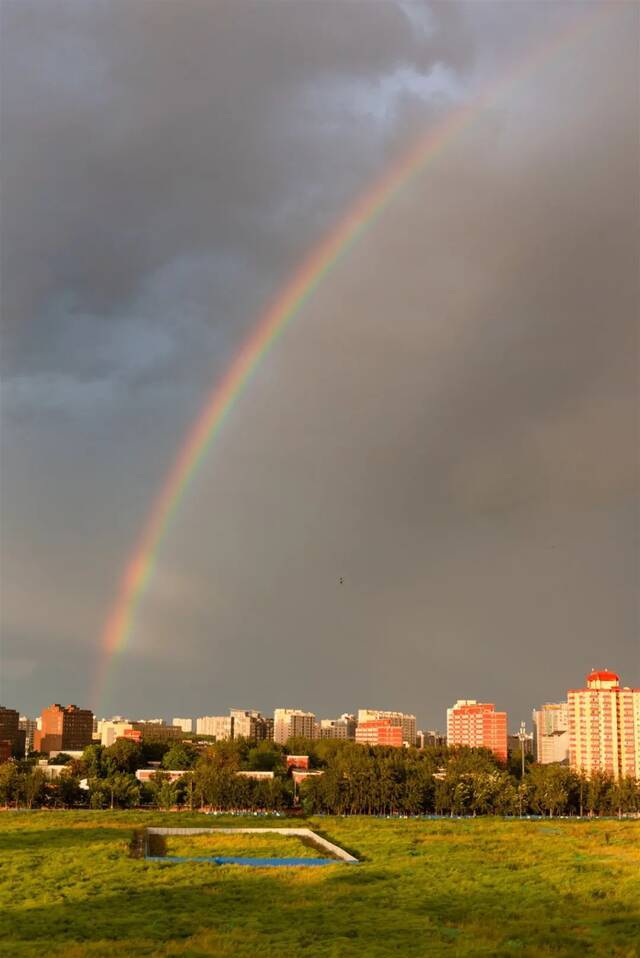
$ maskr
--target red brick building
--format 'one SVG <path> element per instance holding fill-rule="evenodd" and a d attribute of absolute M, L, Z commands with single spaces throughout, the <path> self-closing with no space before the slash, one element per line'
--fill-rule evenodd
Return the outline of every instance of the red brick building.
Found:
<path fill-rule="evenodd" d="M 403 743 L 403 730 L 401 725 L 396 724 L 390 719 L 378 719 L 378 720 L 363 722 L 359 723 L 356 729 L 356 742 L 360 744 L 376 746 L 383 746 L 402 747 Z"/>
<path fill-rule="evenodd" d="M 453 707 L 447 710 L 447 745 L 452 746 L 464 746 L 489 749 L 502 761 L 507 761 L 507 712 L 496 712 L 494 703 L 479 703 L 474 700 L 459 700 Z"/>
<path fill-rule="evenodd" d="M 53 704 L 41 712 L 41 729 L 36 730 L 34 737 L 34 749 L 47 754 L 53 751 L 68 751 L 82 750 L 92 742 L 94 713 L 87 709 L 81 709 L 74 705 L 61 706 L 60 704 Z"/>
<path fill-rule="evenodd" d="M 19 727 L 19 714 L 16 710 L 0 706 L 0 742 L 9 742 L 11 747 L 11 755 L 18 757 L 24 757 L 24 747 L 25 739 L 24 734 Z"/>

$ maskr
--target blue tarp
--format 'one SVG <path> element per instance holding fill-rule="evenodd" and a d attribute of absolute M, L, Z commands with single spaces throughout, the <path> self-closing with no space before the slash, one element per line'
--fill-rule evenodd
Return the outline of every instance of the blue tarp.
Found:
<path fill-rule="evenodd" d="M 152 861 L 170 863 L 177 863 L 202 862 L 220 864 L 234 864 L 258 867 L 317 866 L 335 864 L 335 859 L 294 857 L 288 858 L 260 858 L 238 857 L 225 857 L 221 856 L 209 857 L 163 856 L 146 856 L 146 861 Z"/>

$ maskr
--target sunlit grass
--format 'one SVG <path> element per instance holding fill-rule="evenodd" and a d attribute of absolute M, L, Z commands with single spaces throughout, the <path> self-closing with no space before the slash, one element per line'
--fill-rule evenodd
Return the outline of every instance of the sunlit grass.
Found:
<path fill-rule="evenodd" d="M 640 937 L 640 821 L 438 821 L 318 818 L 307 821 L 232 818 L 128 812 L 41 813 L 0 813 L 0 955 L 16 958 L 111 958 L 115 955 L 169 958 L 278 957 L 301 951 L 313 958 L 387 958 L 391 955 L 544 958 L 548 956 L 638 958 Z M 128 857 L 133 828 L 156 825 L 189 826 L 271 827 L 287 825 L 311 827 L 361 858 L 363 864 L 311 869 L 267 870 L 193 863 L 166 865 Z M 267 846 L 275 836 L 225 836 L 223 842 L 249 840 L 242 850 L 256 858 L 256 840 Z M 216 853 L 220 853 L 222 836 L 216 836 Z"/>
<path fill-rule="evenodd" d="M 166 856 L 216 856 L 265 858 L 269 857 L 280 858 L 298 857 L 321 858 L 326 857 L 326 853 L 297 836 L 269 835 L 231 835 L 217 833 L 210 835 L 165 836 Z"/>

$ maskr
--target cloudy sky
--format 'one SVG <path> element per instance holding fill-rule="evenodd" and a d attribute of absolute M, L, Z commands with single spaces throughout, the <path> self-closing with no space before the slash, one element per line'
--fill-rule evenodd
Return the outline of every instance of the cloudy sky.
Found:
<path fill-rule="evenodd" d="M 237 707 L 303 706 L 327 716 L 364 706 L 413 710 L 424 727 L 443 727 L 445 707 L 460 696 L 488 700 L 508 709 L 512 728 L 539 702 L 563 696 L 593 665 L 615 668 L 627 684 L 639 685 L 638 400 L 640 15 L 636 4 L 438 3 L 373 0 L 95 0 L 4 0 L 1 6 L 2 287 L 1 526 L 2 702 L 33 714 L 54 699 L 131 715 L 206 715 Z M 127 559 L 194 417 L 269 303 L 315 246 L 372 184 L 425 133 L 498 79 L 498 93 L 401 194 L 329 275 L 254 375 L 194 480 L 161 547 L 157 568 L 100 701 L 91 701 L 103 631 Z M 538 66 L 505 80 L 534 49 Z"/>

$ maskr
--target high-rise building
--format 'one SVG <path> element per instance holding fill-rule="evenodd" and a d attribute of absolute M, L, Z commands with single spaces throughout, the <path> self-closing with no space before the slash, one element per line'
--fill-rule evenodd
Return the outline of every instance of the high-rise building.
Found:
<path fill-rule="evenodd" d="M 355 716 L 345 713 L 340 718 L 334 719 L 322 719 L 320 723 L 320 738 L 327 739 L 355 740 L 355 733 L 357 725 Z"/>
<path fill-rule="evenodd" d="M 358 723 L 355 734 L 355 741 L 359 744 L 375 746 L 390 746 L 402 748 L 403 744 L 403 733 L 402 726 L 387 718 L 383 718 Z"/>
<path fill-rule="evenodd" d="M 315 714 L 297 709 L 279 708 L 274 710 L 274 741 L 279 744 L 285 744 L 289 738 L 298 737 L 313 739 L 319 737 L 319 727 L 317 723 Z"/>
<path fill-rule="evenodd" d="M 458 700 L 455 705 L 447 710 L 447 745 L 452 746 L 464 746 L 490 749 L 502 762 L 507 760 L 507 712 L 496 712 L 494 703 L 479 703 L 475 700 Z"/>
<path fill-rule="evenodd" d="M 173 726 L 176 726 L 182 729 L 183 732 L 188 733 L 193 733 L 193 718 L 176 718 L 174 717 L 172 721 Z"/>
<path fill-rule="evenodd" d="M 16 710 L 0 706 L 0 741 L 10 742 L 10 754 L 16 757 L 24 757 L 24 735 L 20 733 L 19 714 Z"/>
<path fill-rule="evenodd" d="M 430 730 L 426 731 L 418 730 L 416 734 L 416 743 L 419 748 L 438 746 L 442 746 L 446 745 L 446 735 L 440 731 L 434 730 Z"/>
<path fill-rule="evenodd" d="M 589 774 L 598 771 L 608 772 L 616 778 L 623 776 L 640 777 L 640 688 L 621 687 L 618 674 L 607 670 L 594 670 L 586 678 L 587 688 L 568 690 L 569 739 L 569 759 L 571 767 Z"/>
<path fill-rule="evenodd" d="M 396 711 L 365 709 L 358 709 L 357 718 L 358 725 L 380 720 L 389 720 L 392 724 L 401 727 L 402 731 L 402 742 L 415 747 L 417 741 L 416 726 L 416 719 L 415 715 Z"/>
<path fill-rule="evenodd" d="M 567 701 L 556 703 L 545 703 L 538 709 L 533 710 L 535 760 L 540 764 L 558 763 L 567 764 L 569 760 L 569 713 Z"/>
<path fill-rule="evenodd" d="M 533 756 L 534 752 L 534 738 L 533 733 L 525 732 L 522 739 L 519 733 L 507 735 L 507 748 L 508 754 L 516 754 L 520 753 L 524 745 L 524 754 Z"/>
<path fill-rule="evenodd" d="M 91 744 L 93 732 L 93 713 L 87 709 L 81 709 L 74 705 L 61 706 L 60 704 L 53 704 L 41 712 L 41 728 L 36 730 L 34 738 L 35 749 L 46 754 L 55 751 L 79 751 Z"/>
<path fill-rule="evenodd" d="M 25 754 L 28 755 L 34 748 L 34 736 L 37 729 L 37 720 L 24 716 L 20 716 L 19 721 L 19 728 L 25 732 Z"/>
<path fill-rule="evenodd" d="M 236 739 L 242 738 L 252 742 L 257 742 L 262 741 L 271 737 L 269 733 L 272 728 L 272 722 L 261 715 L 260 711 L 240 709 L 230 709 L 230 716 L 233 720 L 233 737 Z"/>
<path fill-rule="evenodd" d="M 229 740 L 233 738 L 234 728 L 234 719 L 230 716 L 203 716 L 196 719 L 196 733 L 200 735 L 214 736 L 216 741 Z"/>

